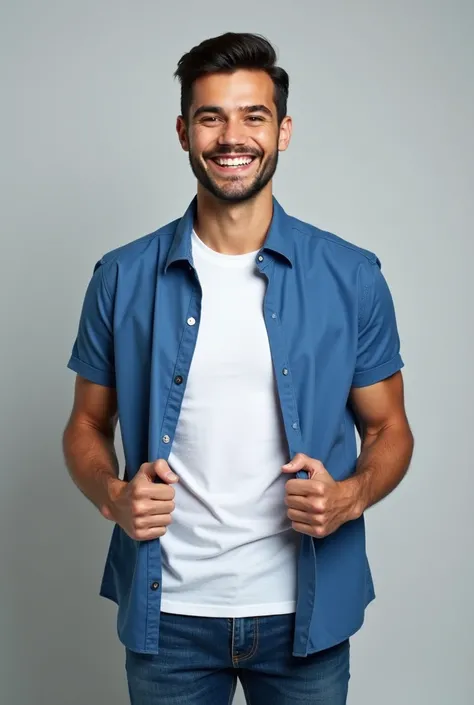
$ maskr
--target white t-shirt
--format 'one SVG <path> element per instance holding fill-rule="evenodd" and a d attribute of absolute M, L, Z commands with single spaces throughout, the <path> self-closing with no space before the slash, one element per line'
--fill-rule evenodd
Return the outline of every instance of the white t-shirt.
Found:
<path fill-rule="evenodd" d="M 237 617 L 292 613 L 296 607 L 297 556 L 300 536 L 291 527 L 284 501 L 285 483 L 289 478 L 280 467 L 289 460 L 263 312 L 266 281 L 255 266 L 255 254 L 225 255 L 208 248 L 194 232 L 192 236 L 193 259 L 203 291 L 200 327 L 169 462 L 181 480 L 173 486 L 176 492 L 173 519 L 161 541 L 163 565 L 161 609 L 166 612 L 196 616 Z"/>

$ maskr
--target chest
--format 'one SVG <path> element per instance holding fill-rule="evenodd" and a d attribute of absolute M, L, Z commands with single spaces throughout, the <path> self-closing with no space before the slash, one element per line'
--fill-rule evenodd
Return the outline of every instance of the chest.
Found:
<path fill-rule="evenodd" d="M 357 348 L 357 302 L 355 281 L 345 279 L 327 268 L 314 269 L 305 276 L 300 270 L 275 265 L 263 273 L 255 273 L 244 281 L 223 272 L 220 278 L 207 278 L 204 272 L 198 277 L 190 268 L 182 266 L 168 271 L 166 275 L 143 280 L 140 285 L 128 286 L 124 282 L 117 295 L 115 334 L 115 349 L 117 366 L 127 370 L 128 385 L 140 389 L 149 387 L 152 370 L 162 399 L 174 394 L 172 381 L 177 374 L 188 380 L 192 370 L 199 370 L 199 377 L 215 385 L 223 378 L 234 379 L 234 383 L 271 384 L 272 369 L 291 386 L 289 393 L 303 403 L 307 400 L 313 405 L 326 394 L 347 395 L 354 368 Z M 244 370 L 248 373 L 243 380 L 239 371 Z"/>
<path fill-rule="evenodd" d="M 235 386 L 241 384 L 261 387 L 271 383 L 272 365 L 270 345 L 264 315 L 264 302 L 266 290 L 266 281 L 256 269 L 236 270 L 226 270 L 202 268 L 198 271 L 201 291 L 201 306 L 199 327 L 189 379 L 190 385 L 197 379 L 205 381 L 210 388 L 220 384 Z"/>

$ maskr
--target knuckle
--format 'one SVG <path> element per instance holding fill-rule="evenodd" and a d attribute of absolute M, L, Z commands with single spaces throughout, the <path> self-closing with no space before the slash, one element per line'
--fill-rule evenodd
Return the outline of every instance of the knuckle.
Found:
<path fill-rule="evenodd" d="M 132 514 L 134 517 L 138 517 L 143 515 L 145 510 L 143 501 L 135 499 L 134 501 L 133 499 L 131 506 Z"/>
<path fill-rule="evenodd" d="M 147 494 L 149 483 L 141 478 L 139 478 L 137 482 L 133 482 L 132 488 L 131 497 L 135 499 L 141 499 L 147 496 Z"/>
<path fill-rule="evenodd" d="M 141 484 L 138 480 L 134 482 L 130 483 L 130 495 L 131 499 L 135 499 L 140 497 L 141 495 Z"/>
<path fill-rule="evenodd" d="M 326 487 L 324 483 L 319 481 L 316 481 L 315 484 L 315 489 L 316 493 L 320 496 L 322 496 L 326 493 L 325 492 Z"/>
<path fill-rule="evenodd" d="M 170 485 L 162 485 L 161 490 L 161 498 L 166 501 L 171 500 L 173 500 L 175 496 L 175 492 L 174 488 Z"/>
<path fill-rule="evenodd" d="M 134 517 L 133 520 L 132 526 L 134 531 L 137 532 L 141 530 L 144 526 L 144 522 L 142 518 L 140 517 Z"/>

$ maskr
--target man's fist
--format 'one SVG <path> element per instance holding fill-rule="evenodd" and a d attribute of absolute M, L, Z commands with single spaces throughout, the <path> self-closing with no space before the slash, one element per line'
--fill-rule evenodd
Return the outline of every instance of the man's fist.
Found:
<path fill-rule="evenodd" d="M 287 514 L 288 518 L 292 520 L 292 526 L 295 530 L 318 538 L 322 538 L 336 531 L 343 523 L 356 518 L 355 511 L 356 499 L 345 482 L 336 482 L 320 461 L 298 452 L 291 462 L 281 467 L 284 473 L 295 473 L 300 470 L 308 471 L 310 479 L 291 479 L 286 482 L 285 504 L 289 507 Z"/>
<path fill-rule="evenodd" d="M 171 515 L 175 505 L 174 501 L 175 491 L 170 485 L 179 479 L 171 470 L 167 462 L 161 459 L 151 463 L 143 463 L 131 481 L 116 480 L 110 487 L 110 501 L 108 507 L 103 511 L 105 517 L 116 522 L 132 539 L 140 541 L 155 539 L 162 536 L 166 533 L 166 528 L 172 521 Z M 164 483 L 155 483 L 156 476 L 160 478 Z"/>

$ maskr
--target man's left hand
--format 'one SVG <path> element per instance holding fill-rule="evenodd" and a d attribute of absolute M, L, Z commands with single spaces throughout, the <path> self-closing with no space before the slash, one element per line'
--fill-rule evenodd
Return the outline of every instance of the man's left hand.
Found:
<path fill-rule="evenodd" d="M 357 517 L 356 510 L 357 500 L 352 489 L 346 484 L 334 480 L 321 462 L 302 453 L 298 453 L 290 462 L 282 467 L 284 473 L 294 473 L 300 470 L 308 471 L 310 479 L 291 479 L 286 482 L 286 489 L 285 502 L 288 508 L 287 517 L 292 520 L 292 526 L 296 531 L 316 537 L 322 538 L 336 531 L 344 523 Z"/>

